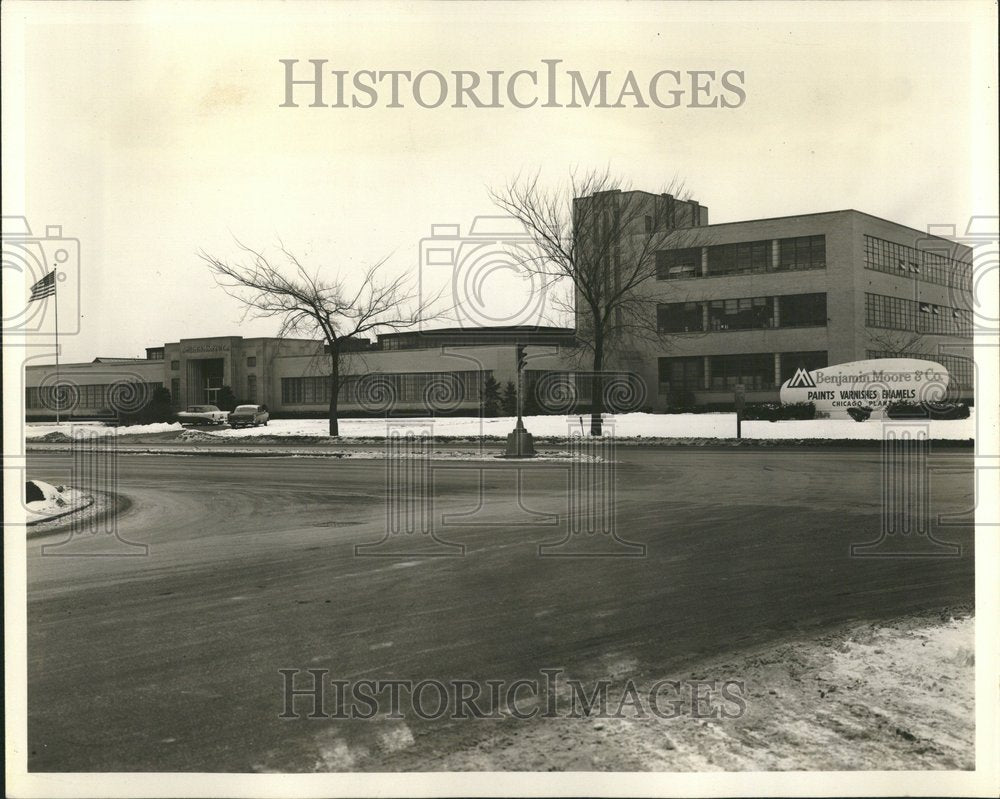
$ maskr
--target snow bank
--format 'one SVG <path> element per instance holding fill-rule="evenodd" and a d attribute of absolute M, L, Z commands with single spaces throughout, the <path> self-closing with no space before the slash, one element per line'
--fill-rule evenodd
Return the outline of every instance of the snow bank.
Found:
<path fill-rule="evenodd" d="M 37 440 L 54 432 L 78 438 L 92 431 L 100 435 L 130 436 L 194 430 L 199 439 L 246 439 L 258 437 L 327 437 L 328 423 L 325 419 L 276 419 L 266 426 L 238 429 L 183 428 L 177 422 L 114 428 L 92 423 L 28 424 L 26 430 L 28 440 Z M 736 421 L 733 413 L 673 414 L 631 413 L 605 416 L 605 433 L 624 439 L 651 438 L 735 438 Z M 433 418 L 388 419 L 380 418 L 342 419 L 339 426 L 341 438 L 384 438 L 388 430 L 404 433 L 431 433 L 436 437 L 477 438 L 481 436 L 504 438 L 514 427 L 515 419 L 511 417 L 487 418 L 467 417 Z M 873 419 L 860 423 L 848 419 L 820 419 L 804 421 L 747 421 L 742 426 L 743 437 L 750 439 L 794 439 L 877 440 L 882 438 L 883 420 Z M 589 417 L 533 416 L 524 418 L 526 427 L 536 437 L 563 438 L 589 430 Z M 968 440 L 975 436 L 975 410 L 966 420 L 930 421 L 930 437 L 939 440 Z"/>
<path fill-rule="evenodd" d="M 91 498 L 80 491 L 69 487 L 56 487 L 39 480 L 31 480 L 26 482 L 26 491 L 25 496 L 29 498 L 24 504 L 26 511 L 26 520 L 27 524 L 33 524 L 62 516 L 74 511 L 85 507 L 90 504 Z M 42 499 L 30 499 L 32 496 L 37 496 L 40 491 Z"/>
<path fill-rule="evenodd" d="M 735 414 L 720 413 L 704 414 L 662 414 L 632 413 L 605 417 L 605 433 L 621 438 L 735 438 L 736 425 Z M 477 438 L 481 436 L 504 437 L 514 428 L 515 418 L 503 417 L 483 419 L 471 417 L 429 418 L 401 419 L 342 419 L 339 424 L 341 438 L 385 437 L 387 430 L 418 433 L 428 431 L 437 437 Z M 742 431 L 745 438 L 770 439 L 878 439 L 882 437 L 883 422 L 875 419 L 860 423 L 851 420 L 819 420 L 771 422 L 761 421 L 743 422 Z M 328 421 L 319 419 L 302 420 L 272 420 L 267 427 L 197 431 L 201 435 L 213 438 L 287 437 L 327 437 Z M 561 438 L 589 430 L 589 417 L 535 416 L 525 418 L 525 426 L 536 437 Z M 975 433 L 975 417 L 964 420 L 930 422 L 931 438 L 956 440 L 971 439 Z"/>
<path fill-rule="evenodd" d="M 26 440 L 36 440 L 55 434 L 63 435 L 75 438 L 94 435 L 108 436 L 113 435 L 127 435 L 152 434 L 170 432 L 179 432 L 184 428 L 178 423 L 159 423 L 119 427 L 107 426 L 100 422 L 66 422 L 61 424 L 49 423 L 26 423 L 25 428 L 25 434 Z"/>
<path fill-rule="evenodd" d="M 976 766 L 974 618 L 970 615 L 943 621 L 917 618 L 865 624 L 728 654 L 679 673 L 637 672 L 634 662 L 625 661 L 608 695 L 613 698 L 604 712 L 597 708 L 591 718 L 547 717 L 484 737 L 471 744 L 425 756 L 423 763 L 431 770 L 454 771 L 556 770 L 560 771 L 645 770 L 663 772 L 969 770 Z M 718 680 L 743 699 L 743 713 L 733 713 L 731 707 L 714 708 L 715 716 L 697 715 L 691 701 L 667 706 L 663 677 L 690 692 L 693 678 Z M 392 752 L 358 751 L 354 763 L 358 769 L 392 771 L 400 767 Z M 626 677 L 636 693 L 615 712 L 616 700 L 623 696 Z M 564 682 L 558 705 L 565 708 L 571 698 Z M 647 698 L 655 693 L 661 701 L 655 714 Z M 637 717 L 636 708 L 644 709 L 645 717 Z"/>

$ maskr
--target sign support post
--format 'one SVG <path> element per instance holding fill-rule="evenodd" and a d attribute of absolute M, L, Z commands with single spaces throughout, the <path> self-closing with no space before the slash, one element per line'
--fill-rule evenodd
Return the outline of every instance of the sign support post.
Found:
<path fill-rule="evenodd" d="M 734 388 L 734 401 L 736 412 L 736 435 L 737 439 L 741 439 L 741 428 L 742 418 L 745 407 L 745 386 L 742 384 L 737 384 Z"/>

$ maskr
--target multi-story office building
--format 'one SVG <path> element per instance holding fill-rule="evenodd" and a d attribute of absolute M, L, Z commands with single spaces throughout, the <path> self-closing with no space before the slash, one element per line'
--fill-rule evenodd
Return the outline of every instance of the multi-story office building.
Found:
<path fill-rule="evenodd" d="M 657 275 L 647 286 L 657 303 L 656 321 L 663 343 L 647 349 L 641 359 L 647 385 L 657 385 L 658 404 L 691 400 L 699 404 L 731 402 L 734 385 L 744 385 L 748 401 L 774 401 L 780 385 L 802 367 L 810 369 L 867 358 L 908 357 L 936 360 L 948 370 L 959 396 L 971 399 L 973 382 L 971 289 L 972 273 L 970 249 L 852 209 L 822 213 L 712 225 L 698 229 L 700 240 L 691 246 L 657 252 Z"/>
<path fill-rule="evenodd" d="M 708 209 L 695 202 L 641 192 L 607 193 L 577 200 L 578 217 L 594 227 L 606 224 L 623 201 L 640 210 L 623 230 L 622 240 L 602 257 L 601 270 L 611 288 L 629 269 L 629 258 L 638 251 L 652 260 L 641 290 L 647 326 L 655 335 L 638 337 L 634 346 L 615 352 L 604 370 L 630 376 L 629 408 L 665 409 L 690 405 L 732 405 L 734 386 L 744 385 L 748 401 L 777 401 L 779 386 L 801 367 L 809 369 L 866 358 L 911 357 L 935 360 L 949 370 L 956 397 L 973 398 L 970 249 L 858 211 L 850 210 L 708 225 Z M 147 349 L 145 359 L 99 358 L 89 363 L 61 365 L 28 365 L 25 373 L 27 417 L 54 417 L 59 383 L 67 387 L 61 409 L 79 416 L 104 414 L 132 384 L 167 387 L 175 406 L 213 402 L 225 385 L 242 401 L 265 403 L 277 414 L 322 415 L 329 404 L 329 359 L 317 341 L 233 336 L 185 339 Z M 400 332 L 352 343 L 344 358 L 339 406 L 346 413 L 478 413 L 484 383 L 490 376 L 502 384 L 516 379 L 515 347 L 527 345 L 526 385 L 543 387 L 547 377 L 570 378 L 581 404 L 589 404 L 589 382 L 576 340 L 588 334 L 578 307 L 577 329 L 511 327 Z M 549 410 L 571 409 L 563 393 Z M 600 213 L 579 214 L 589 201 Z"/>

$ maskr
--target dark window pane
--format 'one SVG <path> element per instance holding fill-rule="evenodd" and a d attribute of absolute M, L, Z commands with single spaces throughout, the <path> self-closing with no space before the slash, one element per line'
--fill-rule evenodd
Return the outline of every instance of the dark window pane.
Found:
<path fill-rule="evenodd" d="M 669 279 L 699 276 L 701 272 L 701 248 L 684 248 L 684 249 L 657 251 L 656 258 L 657 279 Z"/>
<path fill-rule="evenodd" d="M 732 389 L 740 383 L 750 390 L 756 390 L 772 388 L 774 384 L 774 359 L 771 353 L 753 354 L 718 356 L 711 356 L 710 361 L 711 387 L 715 389 Z"/>
<path fill-rule="evenodd" d="M 677 333 L 702 331 L 702 307 L 700 303 L 688 302 L 686 303 L 676 303 L 658 304 L 657 309 L 657 324 L 659 332 L 670 332 Z"/>
<path fill-rule="evenodd" d="M 827 322 L 826 293 L 813 293 L 811 294 L 789 295 L 782 296 L 778 299 L 780 314 L 780 327 L 825 326 Z"/>

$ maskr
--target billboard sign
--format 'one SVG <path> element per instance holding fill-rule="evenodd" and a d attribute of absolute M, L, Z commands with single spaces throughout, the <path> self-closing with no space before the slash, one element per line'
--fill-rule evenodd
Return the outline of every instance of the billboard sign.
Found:
<path fill-rule="evenodd" d="M 827 414 L 833 417 L 846 417 L 848 407 L 878 410 L 897 402 L 911 403 L 940 402 L 946 399 L 949 377 L 947 370 L 935 361 L 907 358 L 883 358 L 856 361 L 828 366 L 810 371 L 800 369 L 780 387 L 779 397 L 782 404 L 814 402 L 818 414 Z"/>

